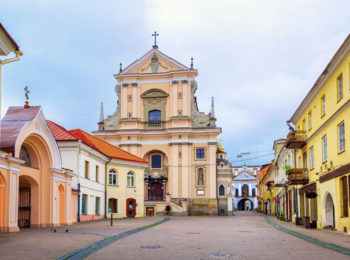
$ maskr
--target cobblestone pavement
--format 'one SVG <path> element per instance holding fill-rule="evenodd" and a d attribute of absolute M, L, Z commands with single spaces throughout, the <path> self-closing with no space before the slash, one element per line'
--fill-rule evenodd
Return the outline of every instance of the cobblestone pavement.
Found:
<path fill-rule="evenodd" d="M 316 239 L 324 242 L 336 244 L 336 245 L 347 248 L 350 248 L 350 235 L 343 232 L 337 232 L 329 230 L 319 229 L 306 229 L 302 226 L 298 226 L 293 223 L 289 222 L 281 221 L 274 217 L 270 216 L 265 216 L 268 218 L 272 221 L 278 225 L 283 227 L 289 230 L 294 231 L 299 233 Z"/>
<path fill-rule="evenodd" d="M 0 233 L 0 259 L 33 259 L 37 260 L 42 259 L 55 259 L 72 251 L 85 246 L 95 241 L 102 239 L 107 236 L 116 235 L 126 231 L 157 222 L 163 219 L 162 217 L 155 217 L 151 218 L 114 220 L 114 224 L 112 228 L 109 221 L 103 220 L 77 223 L 71 226 L 56 228 L 56 232 L 52 232 L 50 228 L 38 229 L 24 229 L 20 232 L 14 233 Z M 64 232 L 69 229 L 68 233 Z"/>
<path fill-rule="evenodd" d="M 236 216 L 220 217 L 172 217 L 171 220 L 156 227 L 133 235 L 125 238 L 102 249 L 89 257 L 88 259 L 166 259 L 272 259 L 338 259 L 349 259 L 349 257 L 305 241 L 278 230 L 269 224 L 262 216 L 252 212 L 238 212 Z"/>

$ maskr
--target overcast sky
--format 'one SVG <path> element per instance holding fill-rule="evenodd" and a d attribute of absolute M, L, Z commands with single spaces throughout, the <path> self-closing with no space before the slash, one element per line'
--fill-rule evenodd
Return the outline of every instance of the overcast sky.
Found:
<path fill-rule="evenodd" d="M 215 97 L 215 110 L 217 118 L 217 125 L 223 129 L 222 139 L 225 149 L 234 165 L 242 164 L 236 156 L 242 152 L 251 152 L 250 156 L 244 157 L 248 164 L 263 164 L 271 161 L 273 140 L 287 136 L 288 128 L 286 123 L 336 51 L 349 33 L 350 23 L 349 13 L 350 1 L 300 0 L 289 1 L 277 0 L 231 0 L 227 1 L 185 0 L 124 1 L 50 0 L 0 0 L 0 20 L 19 45 L 24 54 L 20 61 L 3 66 L 2 113 L 6 111 L 9 105 L 24 105 L 24 86 L 29 85 L 31 105 L 42 105 L 46 117 L 69 129 L 80 128 L 89 132 L 97 129 L 100 101 L 104 101 L 106 117 L 115 111 L 117 98 L 114 88 L 116 82 L 112 75 L 118 72 L 120 61 L 125 67 L 151 49 L 153 39 L 151 35 L 154 30 L 159 31 L 158 45 L 160 50 L 176 60 L 189 66 L 190 56 L 194 56 L 194 67 L 199 70 L 197 94 L 200 111 L 209 112 L 211 95 Z"/>

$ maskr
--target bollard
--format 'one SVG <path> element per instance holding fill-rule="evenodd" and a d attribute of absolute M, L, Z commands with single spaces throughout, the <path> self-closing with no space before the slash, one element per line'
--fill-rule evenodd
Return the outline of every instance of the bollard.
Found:
<path fill-rule="evenodd" d="M 111 214 L 111 220 L 110 225 L 113 226 L 113 214 Z"/>

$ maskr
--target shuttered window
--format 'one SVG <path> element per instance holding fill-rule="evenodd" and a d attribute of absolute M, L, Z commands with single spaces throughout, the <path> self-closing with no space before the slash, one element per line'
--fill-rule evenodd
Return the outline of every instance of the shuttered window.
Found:
<path fill-rule="evenodd" d="M 342 190 L 342 200 L 343 198 L 342 205 L 342 209 L 343 207 L 342 213 L 342 217 L 348 217 L 348 192 L 347 177 L 345 176 L 341 178 Z"/>

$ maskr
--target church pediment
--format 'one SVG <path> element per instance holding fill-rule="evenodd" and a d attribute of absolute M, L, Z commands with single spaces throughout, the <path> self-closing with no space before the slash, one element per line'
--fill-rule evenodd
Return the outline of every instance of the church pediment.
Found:
<path fill-rule="evenodd" d="M 160 73 L 164 73 L 172 71 L 187 71 L 191 70 L 186 66 L 171 58 L 158 50 L 157 48 L 154 48 L 148 52 L 143 56 L 139 59 L 134 62 L 120 72 L 120 75 L 135 74 L 145 74 Z"/>
<path fill-rule="evenodd" d="M 234 177 L 234 181 L 245 181 L 254 180 L 256 179 L 247 172 L 242 172 L 240 175 L 235 178 Z"/>
<path fill-rule="evenodd" d="M 167 94 L 166 92 L 159 89 L 151 89 L 149 90 L 144 92 L 141 96 L 143 98 L 166 98 L 168 96 L 168 92 Z"/>

